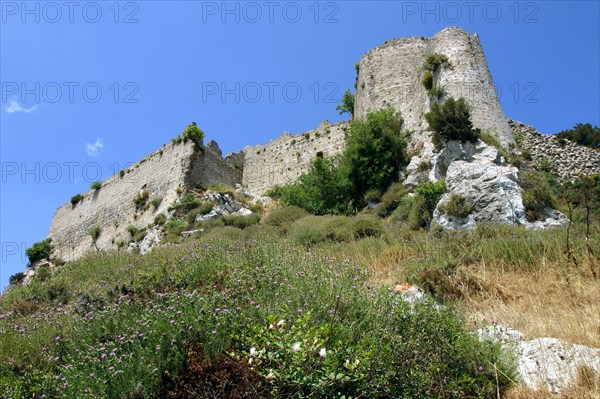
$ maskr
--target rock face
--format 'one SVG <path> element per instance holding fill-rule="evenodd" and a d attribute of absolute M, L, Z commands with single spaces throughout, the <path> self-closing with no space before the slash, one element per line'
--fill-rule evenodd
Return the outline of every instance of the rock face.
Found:
<path fill-rule="evenodd" d="M 521 332 L 499 325 L 493 325 L 479 330 L 480 339 L 489 339 L 500 343 L 508 350 L 515 352 L 518 362 L 517 370 L 522 384 L 533 390 L 544 389 L 553 393 L 558 394 L 570 385 L 576 382 L 578 368 L 584 366 L 588 367 L 600 374 L 600 349 L 587 347 L 582 345 L 571 344 L 555 338 L 537 338 L 530 340 L 523 340 Z"/>
<path fill-rule="evenodd" d="M 590 175 L 600 173 L 600 150 L 594 150 L 590 148 L 576 144 L 568 140 L 561 141 L 556 137 L 552 135 L 544 135 L 540 133 L 533 128 L 522 123 L 510 120 L 509 123 L 516 136 L 520 138 L 522 150 L 527 151 L 531 154 L 532 161 L 537 164 L 541 162 L 548 161 L 551 163 L 553 172 L 558 179 L 564 182 L 575 180 L 578 176 L 585 175 Z"/>
<path fill-rule="evenodd" d="M 405 127 L 413 131 L 413 147 L 428 141 L 426 131 L 428 127 L 423 115 L 429 111 L 430 102 L 427 92 L 421 83 L 422 65 L 428 55 L 436 53 L 446 55 L 451 65 L 442 68 L 436 76 L 436 83 L 444 87 L 447 95 L 457 98 L 464 97 L 472 107 L 471 116 L 474 127 L 487 131 L 498 139 L 504 147 L 514 143 L 514 137 L 500 106 L 479 38 L 475 35 L 470 35 L 456 26 L 440 31 L 431 38 L 420 37 L 393 39 L 365 54 L 360 61 L 355 104 L 355 118 L 364 119 L 368 111 L 382 108 L 389 104 L 399 110 L 405 121 Z"/>
<path fill-rule="evenodd" d="M 515 224 L 526 224 L 525 211 L 522 201 L 517 168 L 506 163 L 498 154 L 498 150 L 478 140 L 477 144 L 452 142 L 436 157 L 435 166 L 439 169 L 446 168 L 445 174 L 447 193 L 442 196 L 434 213 L 434 222 L 447 228 L 471 228 L 475 222 L 495 222 Z M 459 195 L 466 200 L 471 209 L 469 217 L 462 219 L 453 218 L 440 212 L 447 204 L 452 195 Z"/>
<path fill-rule="evenodd" d="M 215 219 L 225 216 L 232 215 L 248 216 L 248 215 L 252 214 L 252 211 L 242 206 L 242 204 L 237 201 L 228 194 L 223 194 L 216 192 L 207 194 L 202 197 L 203 201 L 209 201 L 214 202 L 214 207 L 210 212 L 204 215 L 198 215 L 195 220 L 200 221 Z"/>

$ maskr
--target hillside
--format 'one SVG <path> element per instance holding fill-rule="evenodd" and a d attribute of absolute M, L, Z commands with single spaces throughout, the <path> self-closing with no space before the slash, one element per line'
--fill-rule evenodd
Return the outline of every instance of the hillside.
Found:
<path fill-rule="evenodd" d="M 562 137 L 543 136 L 530 126 L 507 119 L 502 112 L 479 38 L 458 28 L 447 28 L 431 37 L 395 38 L 366 53 L 356 67 L 356 92 L 347 91 L 337 109 L 350 114 L 350 120 L 333 125 L 325 121 L 316 129 L 294 136 L 287 133 L 265 145 L 252 146 L 224 157 L 216 141 L 205 142 L 205 133 L 193 122 L 170 142 L 103 182 L 99 181 L 57 209 L 46 238 L 27 249 L 28 269 L 11 277 L 11 286 L 0 296 L 0 398 L 499 398 L 600 397 L 600 300 L 600 152 Z"/>

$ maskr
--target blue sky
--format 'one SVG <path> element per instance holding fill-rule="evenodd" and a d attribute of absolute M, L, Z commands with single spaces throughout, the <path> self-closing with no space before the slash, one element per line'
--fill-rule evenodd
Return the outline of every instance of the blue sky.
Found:
<path fill-rule="evenodd" d="M 216 1 L 77 1 L 71 2 L 1 1 L 0 62 L 1 100 L 0 107 L 0 151 L 2 167 L 0 225 L 2 252 L 0 268 L 0 289 L 6 286 L 9 276 L 25 269 L 25 248 L 45 238 L 55 209 L 96 180 L 103 180 L 176 136 L 193 120 L 227 152 L 274 139 L 284 131 L 299 133 L 316 127 L 322 120 L 339 121 L 335 106 L 345 89 L 354 86 L 354 64 L 370 49 L 394 37 L 427 36 L 454 24 L 480 37 L 506 116 L 532 125 L 544 133 L 554 133 L 584 121 L 600 125 L 600 12 L 598 1 L 449 2 L 395 1 L 260 1 L 254 2 Z"/>

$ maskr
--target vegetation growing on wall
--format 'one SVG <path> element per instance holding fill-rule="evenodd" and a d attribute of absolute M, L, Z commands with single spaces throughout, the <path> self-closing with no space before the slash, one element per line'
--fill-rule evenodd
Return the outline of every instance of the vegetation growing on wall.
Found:
<path fill-rule="evenodd" d="M 31 247 L 26 249 L 26 254 L 29 260 L 29 263 L 32 264 L 38 261 L 43 260 L 49 260 L 52 248 L 51 244 L 52 240 L 51 238 L 48 238 L 39 242 L 35 242 Z"/>
<path fill-rule="evenodd" d="M 470 108 L 466 100 L 462 97 L 457 100 L 450 97 L 442 103 L 437 102 L 431 103 L 430 110 L 425 116 L 430 128 L 433 132 L 432 141 L 436 148 L 441 149 L 446 142 L 450 140 L 457 140 L 463 142 L 469 141 L 474 142 L 480 137 L 480 130 L 473 127 L 470 117 Z"/>

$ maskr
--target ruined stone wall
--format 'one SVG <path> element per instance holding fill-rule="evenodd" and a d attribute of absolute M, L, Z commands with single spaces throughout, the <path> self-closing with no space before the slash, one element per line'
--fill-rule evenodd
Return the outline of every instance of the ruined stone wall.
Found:
<path fill-rule="evenodd" d="M 243 185 L 251 192 L 259 195 L 276 185 L 282 185 L 293 182 L 303 173 L 308 171 L 313 160 L 319 155 L 328 158 L 338 155 L 345 149 L 345 132 L 348 124 L 340 123 L 333 125 L 326 120 L 316 129 L 294 136 L 289 133 L 285 133 L 275 140 L 270 142 L 266 145 L 258 145 L 244 148 Z"/>
<path fill-rule="evenodd" d="M 520 137 L 520 146 L 522 151 L 528 151 L 531 156 L 532 162 L 536 165 L 545 160 L 550 162 L 553 166 L 553 171 L 556 177 L 563 182 L 572 181 L 576 179 L 580 176 L 590 175 L 600 173 L 600 151 L 589 148 L 575 143 L 568 140 L 561 141 L 555 135 L 545 135 L 538 132 L 532 127 L 519 122 L 510 120 L 509 123 L 516 136 Z"/>
<path fill-rule="evenodd" d="M 436 53 L 446 55 L 451 66 L 442 67 L 435 78 L 436 84 L 444 87 L 447 95 L 455 98 L 464 97 L 471 106 L 471 118 L 474 126 L 486 131 L 495 136 L 505 145 L 514 144 L 514 137 L 500 106 L 478 35 L 469 35 L 461 29 L 453 27 L 442 30 L 431 38 L 417 37 L 391 40 L 365 54 L 359 64 L 359 72 L 355 102 L 355 118 L 364 119 L 368 110 L 380 109 L 388 104 L 399 110 L 405 121 L 404 127 L 413 131 L 412 145 L 424 142 L 427 138 L 428 125 L 423 116 L 429 111 L 430 101 L 426 90 L 421 83 L 423 61 L 428 55 Z"/>
<path fill-rule="evenodd" d="M 97 244 L 100 250 L 116 249 L 118 241 L 129 242 L 130 236 L 126 229 L 130 225 L 142 228 L 153 222 L 156 215 L 163 212 L 180 197 L 179 188 L 192 187 L 220 182 L 233 186 L 242 181 L 242 171 L 222 158 L 219 150 L 205 148 L 202 154 L 194 151 L 194 144 L 190 141 L 177 144 L 169 143 L 126 169 L 122 178 L 118 173 L 104 181 L 100 190 L 89 190 L 83 193 L 84 199 L 74 206 L 69 202 L 58 208 L 52 220 L 49 232 L 58 256 L 67 261 L 77 259 L 86 252 L 95 249 L 87 230 L 95 226 L 101 227 L 101 234 Z M 137 209 L 133 201 L 136 195 L 146 190 L 149 194 L 148 206 L 143 209 Z M 149 203 L 155 198 L 163 198 L 157 210 Z"/>

